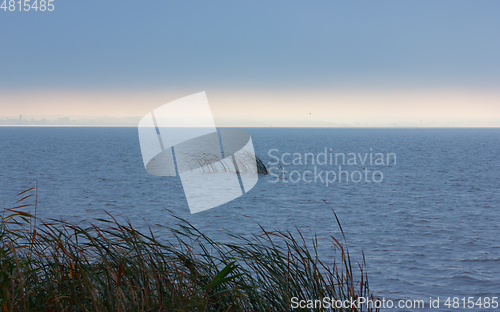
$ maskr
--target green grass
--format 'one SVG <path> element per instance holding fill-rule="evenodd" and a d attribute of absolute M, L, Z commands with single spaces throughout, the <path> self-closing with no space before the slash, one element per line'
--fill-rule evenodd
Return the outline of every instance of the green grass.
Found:
<path fill-rule="evenodd" d="M 204 172 L 210 173 L 219 172 L 233 172 L 237 167 L 237 171 L 241 173 L 251 173 L 256 172 L 259 174 L 268 175 L 269 171 L 267 167 L 261 159 L 253 153 L 247 151 L 243 151 L 233 156 L 224 158 L 214 154 L 206 153 L 201 153 L 185 155 L 189 159 L 193 168 L 202 168 Z M 280 166 L 279 166 L 282 170 L 284 169 Z"/>
<path fill-rule="evenodd" d="M 298 229 L 281 231 L 268 231 L 261 227 L 261 232 L 247 237 L 229 234 L 233 243 L 225 244 L 212 240 L 186 221 L 174 216 L 177 224 L 163 229 L 169 239 L 156 237 L 151 230 L 147 233 L 140 233 L 128 222 L 99 220 L 100 226 L 93 225 L 85 227 L 62 221 L 45 222 L 21 211 L 25 206 L 22 198 L 17 207 L 5 211 L 0 222 L 0 309 L 4 311 L 291 311 L 290 298 L 309 299 L 321 299 L 325 297 L 344 299 L 371 296 L 366 275 L 363 271 L 363 264 L 351 261 L 348 251 L 344 243 L 332 237 L 331 246 L 336 255 L 329 265 L 319 259 L 317 251 L 318 239 L 307 240 Z M 31 196 L 24 192 L 19 197 Z"/>

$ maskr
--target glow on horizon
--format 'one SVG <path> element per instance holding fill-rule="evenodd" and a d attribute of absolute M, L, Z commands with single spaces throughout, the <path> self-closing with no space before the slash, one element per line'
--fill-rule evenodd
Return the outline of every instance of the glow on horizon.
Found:
<path fill-rule="evenodd" d="M 262 126 L 289 127 L 367 126 L 432 126 L 483 126 L 496 127 L 500 126 L 500 91 L 486 90 L 441 90 L 437 89 L 417 90 L 391 90 L 346 89 L 342 90 L 299 90 L 289 91 L 235 90 L 206 90 L 214 118 L 218 126 L 237 126 L 241 127 Z M 15 118 L 21 114 L 27 119 L 69 117 L 73 119 L 112 118 L 118 120 L 128 118 L 122 126 L 133 125 L 132 119 L 141 117 L 156 108 L 168 102 L 202 90 L 154 91 L 135 90 L 130 91 L 55 91 L 0 92 L 0 119 Z"/>

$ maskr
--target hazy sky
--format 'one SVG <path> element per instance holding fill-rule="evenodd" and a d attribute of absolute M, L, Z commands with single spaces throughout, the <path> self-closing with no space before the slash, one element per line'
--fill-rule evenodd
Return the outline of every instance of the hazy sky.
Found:
<path fill-rule="evenodd" d="M 143 116 L 151 110 L 171 100 L 200 91 L 206 91 L 216 120 L 222 125 L 260 125 L 315 126 L 351 124 L 391 125 L 395 123 L 419 123 L 423 125 L 451 125 L 500 126 L 500 2 L 494 1 L 213 1 L 69 1 L 55 0 L 54 12 L 0 12 L 0 118 L 22 115 L 31 118 L 54 117 Z"/>

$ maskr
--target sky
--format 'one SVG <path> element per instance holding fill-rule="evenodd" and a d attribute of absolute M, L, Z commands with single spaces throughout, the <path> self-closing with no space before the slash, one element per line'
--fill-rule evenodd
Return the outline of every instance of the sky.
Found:
<path fill-rule="evenodd" d="M 95 0 L 77 1 L 54 0 L 54 12 L 0 10 L 0 122 L 6 118 L 49 119 L 68 117 L 75 120 L 91 120 L 103 124 L 136 124 L 141 117 L 167 102 L 201 91 L 206 91 L 217 126 L 468 126 L 500 126 L 500 18 L 500 2 L 494 1 L 224 1 L 99 1 Z"/>

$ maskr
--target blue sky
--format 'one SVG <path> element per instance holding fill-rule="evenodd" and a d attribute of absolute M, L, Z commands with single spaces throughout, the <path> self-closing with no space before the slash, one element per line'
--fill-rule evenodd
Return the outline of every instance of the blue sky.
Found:
<path fill-rule="evenodd" d="M 9 94 L 9 106 L 16 105 L 15 94 L 26 96 L 28 92 L 102 92 L 115 93 L 137 91 L 175 94 L 180 96 L 204 90 L 220 93 L 224 91 L 255 92 L 327 92 L 351 90 L 448 90 L 497 93 L 500 81 L 500 3 L 495 1 L 203 1 L 69 1 L 55 0 L 54 12 L 0 12 L 0 92 Z M 4 97 L 3 109 L 9 116 Z M 28 106 L 19 104 L 22 111 Z M 102 115 L 97 109 L 94 115 Z M 167 95 L 164 100 L 173 100 Z"/>

